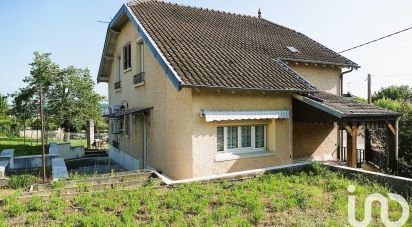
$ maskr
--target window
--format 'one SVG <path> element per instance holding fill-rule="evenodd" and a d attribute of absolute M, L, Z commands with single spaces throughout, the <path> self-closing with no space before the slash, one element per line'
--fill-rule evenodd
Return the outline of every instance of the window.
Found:
<path fill-rule="evenodd" d="M 242 126 L 241 129 L 241 134 L 242 146 L 240 147 L 244 148 L 251 147 L 251 126 Z"/>
<path fill-rule="evenodd" d="M 238 146 L 238 127 L 227 127 L 227 148 L 230 149 L 237 148 Z"/>
<path fill-rule="evenodd" d="M 127 69 L 131 68 L 131 43 L 127 43 L 124 47 L 123 45 L 123 70 L 127 70 Z"/>
<path fill-rule="evenodd" d="M 255 126 L 255 147 L 257 148 L 261 148 L 265 146 L 265 127 L 263 126 Z"/>
<path fill-rule="evenodd" d="M 266 151 L 266 125 L 255 125 L 251 126 L 247 126 L 237 126 L 217 127 L 217 151 L 220 152 L 241 153 L 243 152 Z"/>

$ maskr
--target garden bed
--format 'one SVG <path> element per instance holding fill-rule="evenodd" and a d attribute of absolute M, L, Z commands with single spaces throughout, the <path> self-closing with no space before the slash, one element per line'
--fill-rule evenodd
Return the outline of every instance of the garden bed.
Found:
<path fill-rule="evenodd" d="M 136 189 L 124 190 L 111 189 L 94 193 L 82 193 L 67 199 L 60 197 L 58 193 L 53 193 L 48 199 L 36 196 L 25 202 L 18 200 L 19 193 L 12 196 L 6 196 L 4 205 L 0 206 L 0 224 L 17 225 L 66 225 L 95 226 L 178 225 L 232 225 L 325 226 L 347 226 L 347 189 L 349 185 L 355 185 L 358 208 L 357 213 L 358 221 L 363 215 L 363 202 L 370 193 L 380 193 L 387 195 L 390 190 L 372 181 L 366 181 L 362 178 L 347 178 L 343 174 L 330 171 L 319 165 L 313 165 L 305 171 L 298 171 L 287 173 L 270 173 L 251 179 L 230 181 L 194 183 L 170 186 L 153 189 L 152 185 L 144 186 Z M 392 221 L 400 217 L 400 206 L 395 203 L 390 203 L 389 216 Z M 381 225 L 378 206 L 374 204 L 372 225 Z M 412 219 L 405 225 L 412 226 Z"/>

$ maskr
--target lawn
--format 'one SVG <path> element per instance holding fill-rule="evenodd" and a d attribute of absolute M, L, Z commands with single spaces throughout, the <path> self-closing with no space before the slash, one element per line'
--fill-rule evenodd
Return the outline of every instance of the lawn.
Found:
<path fill-rule="evenodd" d="M 41 144 L 40 140 L 34 139 L 26 139 L 25 144 L 23 138 L 0 138 L 0 152 L 4 149 L 15 149 L 15 156 L 35 155 L 43 153 L 42 152 Z M 70 142 L 72 146 L 85 146 L 86 144 L 86 140 L 84 139 L 73 139 L 68 142 Z M 60 143 L 64 141 L 56 141 L 50 140 L 47 142 L 58 142 Z M 48 147 L 46 147 L 46 153 L 48 153 Z"/>
<path fill-rule="evenodd" d="M 82 194 L 71 200 L 64 200 L 56 194 L 45 201 L 37 196 L 26 202 L 20 201 L 17 197 L 18 193 L 5 196 L 5 203 L 0 208 L 0 225 L 35 225 L 94 226 L 133 226 L 144 225 L 163 226 L 167 225 L 176 226 L 219 226 L 223 225 L 230 226 L 270 225 L 287 226 L 347 226 L 347 189 L 350 184 L 356 186 L 355 194 L 357 198 L 357 213 L 358 221 L 363 215 L 363 202 L 368 194 L 378 192 L 385 195 L 391 190 L 361 177 L 354 179 L 349 179 L 340 174 L 325 169 L 319 165 L 314 165 L 308 171 L 289 174 L 268 174 L 256 178 L 240 181 L 227 181 L 216 183 L 194 183 L 171 187 L 153 188 L 149 186 L 133 190 L 121 191 L 114 189 L 102 193 Z M 389 216 L 392 221 L 397 220 L 400 216 L 400 207 L 397 203 L 389 202 Z M 374 203 L 372 225 L 382 226 L 379 217 L 379 207 Z M 410 218 L 406 226 L 412 226 Z"/>

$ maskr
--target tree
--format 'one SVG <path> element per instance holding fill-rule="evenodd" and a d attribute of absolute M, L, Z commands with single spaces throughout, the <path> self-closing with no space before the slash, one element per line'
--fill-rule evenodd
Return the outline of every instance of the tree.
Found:
<path fill-rule="evenodd" d="M 375 105 L 395 111 L 402 113 L 402 116 L 399 123 L 399 157 L 404 160 L 410 164 L 412 164 L 412 107 L 411 103 L 412 97 L 412 88 L 406 86 L 391 86 L 384 88 L 377 92 L 371 97 Z"/>
<path fill-rule="evenodd" d="M 97 119 L 100 115 L 99 103 L 103 100 L 103 96 L 98 95 L 94 91 L 94 83 L 88 69 L 81 69 L 70 66 L 61 70 L 60 66 L 52 61 L 49 53 L 43 54 L 34 51 L 34 58 L 32 63 L 30 63 L 31 68 L 29 76 L 25 77 L 23 81 L 28 85 L 13 95 L 14 99 L 14 110 L 17 116 L 22 119 L 27 113 L 24 111 L 33 107 L 32 117 L 38 113 L 39 88 L 41 84 L 44 99 L 45 113 L 49 122 L 47 125 L 56 125 L 64 128 L 67 133 L 73 130 L 79 129 L 85 124 L 86 120 L 93 119 Z"/>
<path fill-rule="evenodd" d="M 50 118 L 52 118 L 54 122 L 60 122 L 60 125 L 66 129 L 67 132 L 70 128 L 78 130 L 83 126 L 86 121 L 92 119 L 97 119 L 101 116 L 100 107 L 100 102 L 105 98 L 97 94 L 93 91 L 94 87 L 94 83 L 91 77 L 89 69 L 81 69 L 70 66 L 60 71 L 59 75 L 52 84 L 49 95 L 48 111 L 50 111 Z"/>

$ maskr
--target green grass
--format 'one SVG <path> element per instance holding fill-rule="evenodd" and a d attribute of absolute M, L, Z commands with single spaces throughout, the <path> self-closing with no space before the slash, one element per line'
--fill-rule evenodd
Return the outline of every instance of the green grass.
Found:
<path fill-rule="evenodd" d="M 15 156 L 19 156 L 36 155 L 42 154 L 42 149 L 40 140 L 34 139 L 27 139 L 26 137 L 25 143 L 23 138 L 0 138 L 0 151 L 4 150 L 5 149 L 15 149 Z M 86 141 L 84 138 L 83 140 L 79 139 L 72 139 L 71 141 L 70 139 L 71 146 L 84 146 L 86 145 Z M 56 142 L 61 143 L 64 141 L 58 141 L 50 140 L 47 142 Z M 48 153 L 48 147 L 46 144 L 46 153 Z"/>
<path fill-rule="evenodd" d="M 257 178 L 241 181 L 199 184 L 195 183 L 183 185 L 175 187 L 155 189 L 148 187 L 125 191 L 108 190 L 102 193 L 82 194 L 70 200 L 64 200 L 55 194 L 46 201 L 34 196 L 31 201 L 23 202 L 16 199 L 16 195 L 6 196 L 5 203 L 0 209 L 0 223 L 6 223 L 11 226 L 24 225 L 105 226 L 137 226 L 141 225 L 166 226 L 251 226 L 255 225 L 284 226 L 347 226 L 347 186 L 356 185 L 357 209 L 358 221 L 363 215 L 363 202 L 370 193 L 380 192 L 385 195 L 391 190 L 361 177 L 357 179 L 349 179 L 340 174 L 326 170 L 315 164 L 310 171 L 287 174 L 268 174 Z M 392 221 L 400 217 L 400 206 L 395 203 L 390 203 L 389 215 Z M 372 226 L 381 226 L 379 207 L 374 203 Z M 405 226 L 412 226 L 411 218 Z"/>

